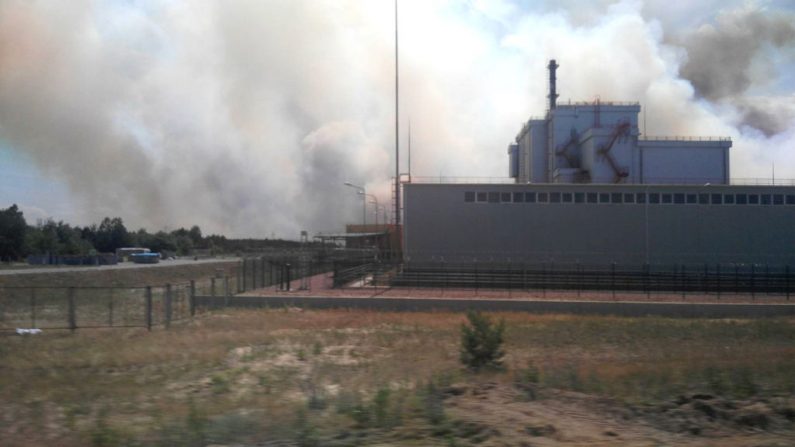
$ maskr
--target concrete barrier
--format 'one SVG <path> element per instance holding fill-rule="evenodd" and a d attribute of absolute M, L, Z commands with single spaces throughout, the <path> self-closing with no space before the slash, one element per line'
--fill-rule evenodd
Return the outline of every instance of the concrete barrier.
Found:
<path fill-rule="evenodd" d="M 682 303 L 644 302 L 561 301 L 477 299 L 411 298 L 382 298 L 275 296 L 266 297 L 236 296 L 227 297 L 195 296 L 195 307 L 210 309 L 228 307 L 243 308 L 284 307 L 298 307 L 318 309 L 352 308 L 385 311 L 449 311 L 460 312 L 471 310 L 498 312 L 502 311 L 590 315 L 608 315 L 634 317 L 645 316 L 655 316 L 685 318 L 757 318 L 791 316 L 795 315 L 795 305 L 783 304 Z"/>

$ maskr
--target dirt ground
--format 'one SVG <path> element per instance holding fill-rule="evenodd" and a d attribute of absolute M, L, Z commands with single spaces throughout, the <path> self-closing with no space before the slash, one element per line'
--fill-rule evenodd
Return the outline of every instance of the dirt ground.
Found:
<path fill-rule="evenodd" d="M 726 320 L 596 317 L 507 313 L 491 316 L 506 321 L 505 367 L 494 371 L 471 372 L 459 363 L 461 313 L 404 313 L 351 310 L 317 311 L 288 308 L 275 310 L 228 310 L 205 313 L 165 330 L 81 330 L 74 334 L 50 331 L 34 336 L 6 336 L 0 348 L 0 444 L 11 446 L 47 445 L 72 446 L 90 445 L 341 446 L 366 445 L 391 446 L 614 446 L 788 446 L 795 443 L 795 319 Z"/>

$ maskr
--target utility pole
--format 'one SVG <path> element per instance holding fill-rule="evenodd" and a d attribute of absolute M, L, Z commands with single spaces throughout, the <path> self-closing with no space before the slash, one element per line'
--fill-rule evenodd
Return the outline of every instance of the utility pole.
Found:
<path fill-rule="evenodd" d="M 400 184 L 399 161 L 399 75 L 398 36 L 398 5 L 397 0 L 395 0 L 395 220 L 395 224 L 398 228 L 400 224 Z"/>

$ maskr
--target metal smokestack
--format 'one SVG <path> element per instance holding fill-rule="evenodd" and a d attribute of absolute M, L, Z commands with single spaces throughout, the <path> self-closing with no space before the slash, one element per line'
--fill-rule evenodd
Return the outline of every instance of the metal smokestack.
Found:
<path fill-rule="evenodd" d="M 548 96 L 549 100 L 549 110 L 552 111 L 556 106 L 556 98 L 559 96 L 556 92 L 556 70 L 559 66 L 553 58 L 548 64 L 549 74 L 549 92 Z"/>

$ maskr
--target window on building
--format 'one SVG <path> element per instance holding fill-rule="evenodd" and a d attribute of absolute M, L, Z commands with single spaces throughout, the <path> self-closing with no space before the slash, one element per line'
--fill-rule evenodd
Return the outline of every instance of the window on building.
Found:
<path fill-rule="evenodd" d="M 791 194 L 787 194 L 789 195 L 786 195 L 786 204 L 789 205 L 795 205 L 795 195 Z"/>
<path fill-rule="evenodd" d="M 550 202 L 553 203 L 560 203 L 561 201 L 561 193 L 559 192 L 554 192 L 550 193 Z"/>
<path fill-rule="evenodd" d="M 526 192 L 525 195 L 525 202 L 530 203 L 536 203 L 537 199 L 537 197 L 536 192 Z"/>
<path fill-rule="evenodd" d="M 621 193 L 612 193 L 611 196 L 611 202 L 614 203 L 619 204 L 623 202 L 622 197 L 623 199 L 623 194 Z"/>
<path fill-rule="evenodd" d="M 626 203 L 635 203 L 635 194 L 633 193 L 624 193 L 623 198 L 624 199 L 623 202 Z"/>
<path fill-rule="evenodd" d="M 565 203 L 572 203 L 573 200 L 572 193 L 562 193 L 562 202 Z"/>
<path fill-rule="evenodd" d="M 585 199 L 585 193 L 581 192 L 575 192 L 574 195 L 574 202 L 577 203 L 583 203 Z"/>
<path fill-rule="evenodd" d="M 499 203 L 500 201 L 500 193 L 498 192 L 489 192 L 488 195 L 488 202 L 491 203 Z"/>
<path fill-rule="evenodd" d="M 760 201 L 762 205 L 771 205 L 772 201 L 771 196 L 770 194 L 764 194 L 760 195 Z"/>
<path fill-rule="evenodd" d="M 640 204 L 645 204 L 647 201 L 647 197 L 646 193 L 637 193 L 636 198 L 637 199 L 636 202 Z"/>
<path fill-rule="evenodd" d="M 732 194 L 724 194 L 723 200 L 724 202 L 724 204 L 735 204 L 735 196 Z"/>
<path fill-rule="evenodd" d="M 736 197 L 736 204 L 740 205 L 744 205 L 748 203 L 748 198 L 747 194 L 736 194 L 735 199 Z"/>
<path fill-rule="evenodd" d="M 773 197 L 773 204 L 776 205 L 783 205 L 784 201 L 784 196 L 781 194 L 774 194 Z"/>
<path fill-rule="evenodd" d="M 587 192 L 587 202 L 590 203 L 598 203 L 598 197 L 597 193 L 593 193 L 589 192 L 588 194 Z"/>
<path fill-rule="evenodd" d="M 518 203 L 524 202 L 525 193 L 521 192 L 514 192 L 513 195 L 513 202 Z"/>
<path fill-rule="evenodd" d="M 509 192 L 505 192 L 501 193 L 500 201 L 504 203 L 510 203 L 512 198 L 512 194 Z"/>
<path fill-rule="evenodd" d="M 485 192 L 477 192 L 477 202 L 487 202 L 487 193 Z"/>
<path fill-rule="evenodd" d="M 690 194 L 686 194 L 686 203 L 689 204 L 694 204 L 698 203 L 697 196 L 696 194 L 688 193 Z"/>
<path fill-rule="evenodd" d="M 610 203 L 610 197 L 609 193 L 599 193 L 599 203 Z"/>
<path fill-rule="evenodd" d="M 702 193 L 698 194 L 698 202 L 703 205 L 705 204 L 709 204 L 709 194 L 705 193 Z"/>
<path fill-rule="evenodd" d="M 670 193 L 663 193 L 661 196 L 661 200 L 663 204 L 671 204 L 673 201 L 672 194 Z"/>
<path fill-rule="evenodd" d="M 548 193 L 544 192 L 539 192 L 538 195 L 538 202 L 543 203 L 548 203 Z"/>
<path fill-rule="evenodd" d="M 755 194 L 749 194 L 748 197 L 748 203 L 752 205 L 758 205 L 759 203 L 759 195 Z"/>
<path fill-rule="evenodd" d="M 659 204 L 660 202 L 660 194 L 658 193 L 650 193 L 649 196 L 649 203 L 652 204 Z"/>
<path fill-rule="evenodd" d="M 685 194 L 683 193 L 675 193 L 673 196 L 673 200 L 675 204 L 684 204 L 685 202 Z"/>
<path fill-rule="evenodd" d="M 711 203 L 715 205 L 721 205 L 723 202 L 722 203 L 723 195 L 721 194 L 714 193 L 712 194 L 711 195 Z"/>
<path fill-rule="evenodd" d="M 466 191 L 464 197 L 465 202 L 474 202 L 475 200 L 475 192 L 471 191 Z"/>

